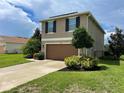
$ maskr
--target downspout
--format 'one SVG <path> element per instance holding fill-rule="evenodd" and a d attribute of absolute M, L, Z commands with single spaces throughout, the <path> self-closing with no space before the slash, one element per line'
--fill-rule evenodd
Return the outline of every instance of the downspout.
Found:
<path fill-rule="evenodd" d="M 87 22 L 86 26 L 87 28 L 87 32 L 89 29 L 89 17 L 92 15 L 88 14 L 87 18 Z M 88 55 L 87 52 L 88 52 L 86 48 L 85 51 L 86 57 Z"/>
<path fill-rule="evenodd" d="M 42 26 L 41 28 L 42 25 L 40 21 L 40 28 L 41 40 L 41 53 L 42 51 Z"/>

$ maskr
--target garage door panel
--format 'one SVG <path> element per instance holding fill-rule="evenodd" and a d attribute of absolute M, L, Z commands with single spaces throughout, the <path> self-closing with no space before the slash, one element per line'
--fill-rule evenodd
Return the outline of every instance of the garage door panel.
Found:
<path fill-rule="evenodd" d="M 76 55 L 78 54 L 78 50 L 74 48 L 71 44 L 48 44 L 46 47 L 46 58 L 49 59 L 63 60 L 64 58 L 69 56 Z"/>

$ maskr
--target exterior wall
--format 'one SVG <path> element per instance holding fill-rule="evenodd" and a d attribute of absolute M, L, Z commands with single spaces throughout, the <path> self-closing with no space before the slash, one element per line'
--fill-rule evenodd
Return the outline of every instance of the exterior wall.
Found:
<path fill-rule="evenodd" d="M 15 43 L 17 44 L 13 43 L 6 43 L 5 47 L 6 49 L 6 53 L 22 53 L 21 48 L 22 48 L 24 44 Z"/>
<path fill-rule="evenodd" d="M 86 27 L 84 28 L 88 29 L 88 15 L 81 15 L 80 18 L 80 27 Z"/>
<path fill-rule="evenodd" d="M 100 30 L 91 18 L 89 18 L 88 23 L 88 30 L 90 35 L 91 35 L 95 42 L 94 43 L 94 47 L 91 49 L 90 49 L 89 53 L 93 55 L 93 56 L 97 55 L 99 57 L 103 55 L 104 45 L 104 32 L 101 31 L 101 28 Z"/>
<path fill-rule="evenodd" d="M 64 19 L 59 19 L 57 20 L 56 29 L 57 33 L 64 33 L 65 31 L 65 19 L 63 18 Z"/>
<path fill-rule="evenodd" d="M 0 41 L 0 54 L 6 53 L 5 52 L 5 43 L 4 43 Z"/>
<path fill-rule="evenodd" d="M 45 22 L 42 22 L 42 38 L 44 39 L 44 38 L 63 38 L 63 37 L 72 37 L 72 32 L 67 32 L 65 31 L 65 20 L 66 18 L 61 18 L 61 19 L 58 19 L 56 20 L 56 33 L 45 33 Z M 80 27 L 83 27 L 83 26 L 86 27 L 87 26 L 87 15 L 79 15 L 80 16 Z M 67 18 L 68 18 L 68 17 Z"/>
<path fill-rule="evenodd" d="M 4 48 L 4 46 L 0 46 L 0 54 L 1 54 L 5 53 Z"/>

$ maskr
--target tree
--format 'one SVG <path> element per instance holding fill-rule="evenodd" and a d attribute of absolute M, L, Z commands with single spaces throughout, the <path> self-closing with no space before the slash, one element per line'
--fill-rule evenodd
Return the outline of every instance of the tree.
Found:
<path fill-rule="evenodd" d="M 115 33 L 110 35 L 110 39 L 108 40 L 109 44 L 110 51 L 111 51 L 113 56 L 114 56 L 115 59 L 119 59 L 122 53 L 124 53 L 124 35 L 123 30 L 116 27 L 115 29 Z"/>
<path fill-rule="evenodd" d="M 23 49 L 23 54 L 29 55 L 33 56 L 34 53 L 38 53 L 41 49 L 41 34 L 39 29 L 37 28 L 36 27 L 35 33 L 33 35 L 26 44 L 23 48 L 22 51 Z"/>
<path fill-rule="evenodd" d="M 41 35 L 39 27 L 38 29 L 37 27 L 32 37 L 30 38 L 33 39 L 38 39 L 41 43 Z"/>
<path fill-rule="evenodd" d="M 81 49 L 85 48 L 89 48 L 93 47 L 93 43 L 94 41 L 88 33 L 85 28 L 79 28 L 75 29 L 75 31 L 73 33 L 72 45 L 76 48 L 79 49 L 77 48 Z"/>
<path fill-rule="evenodd" d="M 30 39 L 27 43 L 23 48 L 23 54 L 30 55 L 34 56 L 33 55 L 34 53 L 38 53 L 40 50 L 40 48 L 41 44 L 39 40 L 35 39 Z"/>

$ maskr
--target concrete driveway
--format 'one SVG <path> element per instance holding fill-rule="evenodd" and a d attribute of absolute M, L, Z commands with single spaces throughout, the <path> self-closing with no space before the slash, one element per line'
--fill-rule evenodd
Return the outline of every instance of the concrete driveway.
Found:
<path fill-rule="evenodd" d="M 0 92 L 7 90 L 8 90 L 17 86 L 25 83 L 30 81 L 34 79 L 36 79 L 47 74 L 61 69 L 65 67 L 65 66 L 64 62 L 60 61 L 45 60 L 41 61 L 36 61 L 35 59 L 35 62 L 27 63 L 19 65 L 8 67 L 4 68 L 0 68 Z"/>

